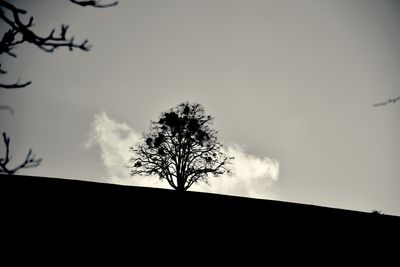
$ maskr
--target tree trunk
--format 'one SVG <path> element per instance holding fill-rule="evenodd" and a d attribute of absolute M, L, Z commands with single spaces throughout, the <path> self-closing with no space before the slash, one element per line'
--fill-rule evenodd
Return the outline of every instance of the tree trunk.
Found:
<path fill-rule="evenodd" d="M 186 191 L 185 186 L 185 181 L 183 177 L 179 176 L 177 178 L 177 191 L 181 191 L 180 192 Z"/>

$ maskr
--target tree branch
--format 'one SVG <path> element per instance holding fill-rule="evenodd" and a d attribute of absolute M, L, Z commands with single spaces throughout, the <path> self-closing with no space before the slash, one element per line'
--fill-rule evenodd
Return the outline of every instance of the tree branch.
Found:
<path fill-rule="evenodd" d="M 11 106 L 5 105 L 0 105 L 0 110 L 7 110 L 12 114 L 10 115 L 14 115 L 15 111 L 14 110 Z"/>
<path fill-rule="evenodd" d="M 5 146 L 6 149 L 4 158 L 0 158 L 0 173 L 3 173 L 8 175 L 12 175 L 14 174 L 18 171 L 25 168 L 31 168 L 39 166 L 42 160 L 43 159 L 35 159 L 35 155 L 33 153 L 32 155 L 32 150 L 29 150 L 23 162 L 15 168 L 11 169 L 7 166 L 11 159 L 10 152 L 10 138 L 8 137 L 7 136 L 5 132 L 3 132 L 3 139 Z"/>
<path fill-rule="evenodd" d="M 2 69 L 1 68 L 1 63 L 0 66 L 0 74 L 5 74 L 8 72 Z"/>
<path fill-rule="evenodd" d="M 383 106 L 391 103 L 395 103 L 396 101 L 400 101 L 400 96 L 397 97 L 393 99 L 390 99 L 384 102 L 374 104 L 373 107 Z"/>
<path fill-rule="evenodd" d="M 4 84 L 0 83 L 0 88 L 7 89 L 14 89 L 23 88 L 31 84 L 31 81 L 26 82 L 21 84 L 18 82 L 20 82 L 18 78 L 18 81 L 16 83 L 10 84 Z"/>
<path fill-rule="evenodd" d="M 80 6 L 87 7 L 85 6 L 89 6 L 99 8 L 105 8 L 115 6 L 118 4 L 118 1 L 113 2 L 108 4 L 100 4 L 100 2 L 95 0 L 89 0 L 81 1 L 75 0 L 71 0 L 69 1 Z"/>
<path fill-rule="evenodd" d="M 17 57 L 17 54 L 12 51 L 19 45 L 25 42 L 30 43 L 42 50 L 50 53 L 60 47 L 65 47 L 72 51 L 75 49 L 79 49 L 83 51 L 88 51 L 91 49 L 87 39 L 81 42 L 75 42 L 74 37 L 67 37 L 68 25 L 62 25 L 58 34 L 56 34 L 56 30 L 54 29 L 46 36 L 41 36 L 30 29 L 33 27 L 33 17 L 29 17 L 27 24 L 22 22 L 21 16 L 27 14 L 27 11 L 19 8 L 4 0 L 0 0 L 0 19 L 4 21 L 10 28 L 4 33 L 2 38 L 0 41 L 0 55 L 4 53 L 12 57 Z M 98 8 L 105 8 L 117 5 L 117 1 L 106 4 L 102 4 L 98 1 L 94 0 L 87 1 L 69 0 L 73 3 L 82 6 L 90 6 Z M 12 84 L 0 84 L 0 88 L 9 89 L 23 88 L 31 84 L 30 81 L 20 84 L 19 81 Z M 0 69 L 0 74 L 6 74 L 6 70 Z"/>

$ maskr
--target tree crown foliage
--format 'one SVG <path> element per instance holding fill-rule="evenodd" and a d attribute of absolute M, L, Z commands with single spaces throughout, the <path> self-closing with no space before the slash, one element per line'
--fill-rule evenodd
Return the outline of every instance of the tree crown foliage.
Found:
<path fill-rule="evenodd" d="M 213 117 L 205 114 L 204 109 L 200 104 L 193 104 L 186 102 L 180 104 L 166 112 L 162 113 L 158 121 L 152 121 L 150 131 L 144 134 L 142 141 L 130 149 L 134 154 L 130 161 L 131 175 L 158 175 L 160 179 L 165 179 L 173 188 L 181 191 L 185 191 L 192 185 L 200 181 L 208 183 L 208 174 L 216 176 L 226 173 L 230 173 L 229 165 L 232 158 L 225 155 L 222 149 L 222 144 L 217 141 L 217 131 L 212 128 Z"/>

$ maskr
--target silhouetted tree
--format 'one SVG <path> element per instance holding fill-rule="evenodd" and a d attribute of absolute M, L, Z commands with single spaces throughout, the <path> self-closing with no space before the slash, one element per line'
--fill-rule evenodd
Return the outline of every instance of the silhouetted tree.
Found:
<path fill-rule="evenodd" d="M 35 155 L 33 153 L 32 155 L 32 150 L 29 150 L 29 151 L 26 156 L 24 161 L 19 165 L 13 168 L 11 168 L 7 166 L 10 162 L 11 158 L 10 151 L 10 138 L 8 137 L 7 136 L 5 132 L 3 132 L 3 139 L 5 146 L 5 153 L 4 158 L 0 158 L 0 174 L 5 174 L 12 175 L 14 174 L 21 169 L 26 168 L 28 168 L 37 167 L 40 163 L 42 159 L 35 159 Z"/>
<path fill-rule="evenodd" d="M 374 210 L 373 209 L 372 214 L 377 215 L 382 215 L 384 214 L 380 211 L 378 210 Z"/>
<path fill-rule="evenodd" d="M 12 57 L 18 57 L 14 51 L 17 46 L 23 43 L 29 43 L 37 47 L 46 52 L 51 52 L 60 47 L 67 47 L 71 52 L 74 48 L 86 51 L 90 49 L 87 39 L 79 43 L 74 42 L 74 37 L 67 37 L 68 25 L 62 25 L 58 34 L 56 34 L 56 30 L 54 29 L 46 36 L 41 36 L 32 30 L 34 17 L 30 16 L 26 23 L 22 17 L 27 14 L 26 10 L 18 8 L 12 4 L 4 0 L 0 0 L 0 18 L 8 27 L 0 41 L 0 55 L 4 53 Z M 114 2 L 107 4 L 102 4 L 98 1 L 93 0 L 87 1 L 70 0 L 70 2 L 82 6 L 90 6 L 100 8 L 114 6 L 119 2 Z M 31 84 L 31 81 L 20 83 L 19 78 L 15 83 L 7 84 L 0 83 L 0 88 L 9 89 L 23 88 Z M 0 63 L 0 74 L 6 74 L 7 72 L 2 68 Z"/>
<path fill-rule="evenodd" d="M 191 104 L 187 102 L 180 104 L 166 112 L 162 113 L 158 122 L 151 122 L 150 132 L 144 134 L 142 142 L 130 148 L 134 155 L 130 160 L 131 175 L 158 175 L 160 179 L 165 179 L 175 189 L 181 191 L 185 191 L 194 183 L 201 181 L 207 183 L 209 174 L 216 176 L 225 173 L 230 173 L 229 165 L 232 158 L 224 154 L 222 150 L 222 144 L 217 141 L 217 131 L 211 128 L 213 117 L 205 115 L 203 107 L 199 104 Z"/>

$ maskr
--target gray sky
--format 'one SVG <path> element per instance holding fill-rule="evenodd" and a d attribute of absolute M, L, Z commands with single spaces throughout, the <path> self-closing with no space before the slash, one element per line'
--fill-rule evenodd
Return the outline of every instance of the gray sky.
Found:
<path fill-rule="evenodd" d="M 118 173 L 110 169 L 109 158 L 126 152 L 121 145 L 147 130 L 151 119 L 155 120 L 161 112 L 185 100 L 201 103 L 209 114 L 214 116 L 220 139 L 242 159 L 240 167 L 255 166 L 243 172 L 258 178 L 235 184 L 232 189 L 219 192 L 244 195 L 257 189 L 259 194 L 248 195 L 319 205 L 366 211 L 379 210 L 385 213 L 400 215 L 400 118 L 400 107 L 398 103 L 375 108 L 371 105 L 400 95 L 400 5 L 398 1 L 350 0 L 343 1 L 307 0 L 260 1 L 246 0 L 143 0 L 121 1 L 117 7 L 102 9 L 82 8 L 63 0 L 41 1 L 16 1 L 17 6 L 27 9 L 35 18 L 35 29 L 44 35 L 62 23 L 70 24 L 70 33 L 80 40 L 87 38 L 93 46 L 90 52 L 60 50 L 53 54 L 47 54 L 34 47 L 22 46 L 16 51 L 19 59 L 1 58 L 2 66 L 9 71 L 4 81 L 18 79 L 34 81 L 29 88 L 12 91 L 0 91 L 0 105 L 9 104 L 16 110 L 13 116 L 7 111 L 0 112 L 1 130 L 10 134 L 15 163 L 20 161 L 30 147 L 44 160 L 41 166 L 20 173 L 98 181 L 114 182 Z M 257 166 L 265 167 L 279 162 L 279 176 L 272 179 L 270 170 L 255 176 Z M 253 189 L 237 193 L 242 185 Z M 224 188 L 221 181 L 217 187 Z M 122 136 L 124 132 L 131 137 Z"/>

